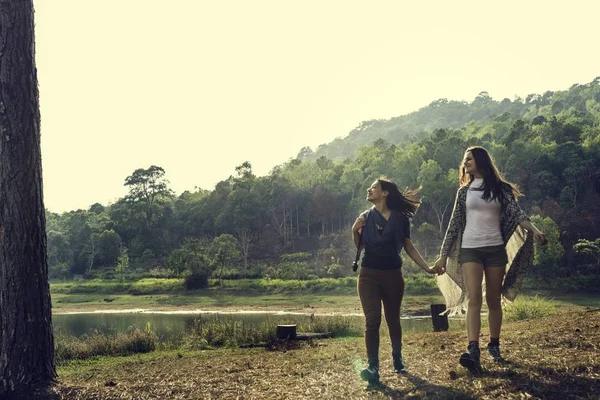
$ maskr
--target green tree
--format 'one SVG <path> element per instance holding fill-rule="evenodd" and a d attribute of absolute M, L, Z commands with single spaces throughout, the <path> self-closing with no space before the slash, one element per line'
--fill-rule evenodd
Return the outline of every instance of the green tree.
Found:
<path fill-rule="evenodd" d="M 192 272 L 198 269 L 197 264 L 197 259 L 203 258 L 209 250 L 209 245 L 204 241 L 197 239 L 188 238 L 176 249 L 170 253 L 167 259 L 167 267 L 180 276 L 186 272 Z M 210 276 L 211 270 L 207 272 L 207 276 Z M 207 263 L 200 263 L 203 265 Z"/>
<path fill-rule="evenodd" d="M 101 204 L 99 203 L 93 203 L 95 204 L 91 205 L 88 211 L 96 214 L 100 214 L 104 213 L 106 208 Z"/>
<path fill-rule="evenodd" d="M 435 140 L 435 149 L 433 158 L 439 165 L 444 172 L 450 169 L 456 169 L 459 164 L 466 149 L 470 144 L 465 138 L 461 131 L 439 130 L 440 134 L 444 133 L 446 134 L 441 136 L 439 141 Z"/>
<path fill-rule="evenodd" d="M 347 268 L 344 268 L 342 265 L 338 264 L 332 264 L 327 267 L 327 274 L 332 277 L 335 278 L 339 278 L 345 276 L 347 272 Z"/>
<path fill-rule="evenodd" d="M 62 262 L 60 263 L 54 264 L 50 266 L 49 264 L 49 278 L 52 279 L 58 279 L 65 280 L 69 276 L 70 266 L 68 263 Z"/>
<path fill-rule="evenodd" d="M 222 234 L 214 239 L 211 246 L 214 257 L 214 263 L 219 271 L 219 284 L 222 288 L 222 278 L 224 269 L 232 266 L 232 264 L 241 260 L 241 254 L 239 250 L 239 244 L 236 238 L 230 234 Z"/>
<path fill-rule="evenodd" d="M 110 229 L 111 230 L 104 230 L 98 237 L 97 247 L 98 251 L 97 255 L 99 264 L 109 267 L 112 267 L 116 265 L 122 250 L 121 239 L 119 235 L 114 230 Z"/>
<path fill-rule="evenodd" d="M 252 242 L 256 239 L 256 232 L 249 229 L 241 228 L 236 228 L 237 241 L 238 240 L 242 258 L 244 263 L 244 269 L 248 270 L 249 263 L 248 262 L 250 250 Z"/>
<path fill-rule="evenodd" d="M 125 272 L 129 267 L 129 259 L 128 252 L 127 248 L 123 247 L 122 247 L 118 258 L 116 267 L 116 271 L 119 277 L 120 282 L 124 282 Z"/>
<path fill-rule="evenodd" d="M 410 143 L 403 146 L 398 146 L 395 150 L 393 161 L 393 168 L 395 172 L 393 175 L 397 178 L 397 182 L 400 187 L 414 188 L 418 186 L 417 178 L 424 159 L 426 150 L 425 146 L 415 143 Z M 369 186 L 372 182 L 368 182 Z"/>
<path fill-rule="evenodd" d="M 308 252 L 299 252 L 298 253 L 284 254 L 280 256 L 280 263 L 277 268 L 277 275 L 282 279 L 291 279 L 304 280 L 308 279 L 311 273 L 308 262 L 311 256 Z"/>
<path fill-rule="evenodd" d="M 206 256 L 210 251 L 210 243 L 201 239 L 188 238 L 176 249 L 170 253 L 167 259 L 167 266 L 176 273 L 184 276 L 186 289 L 193 289 L 206 288 L 208 285 L 208 280 L 214 270 L 214 263 Z"/>
<path fill-rule="evenodd" d="M 132 241 L 139 235 L 146 226 L 146 217 L 141 205 L 140 204 L 132 203 L 125 198 L 119 200 L 110 206 L 108 213 L 109 216 L 114 225 L 114 229 L 119 235 L 126 246 L 130 248 L 132 247 Z"/>
<path fill-rule="evenodd" d="M 301 149 L 296 158 L 298 159 L 302 159 L 311 157 L 314 153 L 314 152 L 311 148 L 311 147 L 306 146 L 302 148 Z"/>
<path fill-rule="evenodd" d="M 147 228 L 149 228 L 153 220 L 154 215 L 161 199 L 166 198 L 170 198 L 174 195 L 168 187 L 168 182 L 165 177 L 165 173 L 164 169 L 158 166 L 153 165 L 146 169 L 141 168 L 136 170 L 129 176 L 125 180 L 125 186 L 129 188 L 129 193 L 126 198 L 130 201 L 142 205 L 145 215 Z"/>
<path fill-rule="evenodd" d="M 47 244 L 48 264 L 50 268 L 58 264 L 66 264 L 70 269 L 73 259 L 73 253 L 67 235 L 61 232 L 51 230 L 47 232 Z"/>
<path fill-rule="evenodd" d="M 423 202 L 429 204 L 436 216 L 437 220 L 437 224 L 440 232 L 443 232 L 443 225 L 446 214 L 450 209 L 454 197 L 457 179 L 457 170 L 450 170 L 445 174 L 435 160 L 429 160 L 421 165 L 418 177 L 418 181 L 422 188 Z"/>
<path fill-rule="evenodd" d="M 100 234 L 105 230 L 108 225 L 112 224 L 107 214 L 97 214 L 92 212 L 80 210 L 70 212 L 65 215 L 65 226 L 67 233 L 68 239 L 73 255 L 74 262 L 72 268 L 73 272 L 80 273 L 90 271 L 94 265 L 99 250 L 98 243 Z"/>
<path fill-rule="evenodd" d="M 596 275 L 600 275 L 600 237 L 592 241 L 585 239 L 581 239 L 577 241 L 573 247 L 574 251 L 578 254 L 586 256 L 591 257 L 596 261 Z"/>
<path fill-rule="evenodd" d="M 321 224 L 321 233 L 325 234 L 327 229 L 328 223 L 335 221 L 338 210 L 338 203 L 335 195 L 329 187 L 320 184 L 315 190 L 313 195 L 311 208 L 312 212 L 312 220 Z M 333 233 L 333 229 L 329 232 Z"/>
<path fill-rule="evenodd" d="M 559 239 L 560 233 L 559 226 L 549 217 L 544 217 L 537 215 L 533 215 L 531 218 L 532 223 L 542 231 L 544 232 L 548 240 L 547 246 L 542 246 L 536 243 L 535 248 L 535 254 L 534 263 L 539 269 L 540 267 L 539 273 L 545 274 L 550 271 L 558 267 L 560 258 L 564 255 L 564 249 Z"/>
<path fill-rule="evenodd" d="M 340 178 L 340 184 L 344 191 L 351 193 L 350 203 L 352 203 L 355 198 L 360 198 L 361 194 L 363 194 L 363 201 L 364 199 L 364 192 L 361 193 L 362 189 L 365 184 L 364 172 L 354 164 L 348 164 L 344 166 L 344 170 L 342 175 Z"/>

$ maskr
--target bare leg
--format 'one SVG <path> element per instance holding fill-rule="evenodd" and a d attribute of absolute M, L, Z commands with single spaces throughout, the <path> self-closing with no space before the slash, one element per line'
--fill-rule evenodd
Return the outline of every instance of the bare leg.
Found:
<path fill-rule="evenodd" d="M 490 266 L 485 268 L 486 290 L 486 300 L 489 312 L 488 316 L 490 335 L 493 338 L 500 338 L 502 319 L 501 297 L 502 285 L 505 272 L 504 266 Z"/>
<path fill-rule="evenodd" d="M 463 279 L 464 279 L 467 291 L 468 299 L 468 306 L 466 319 L 467 321 L 467 325 L 468 341 L 479 341 L 479 337 L 481 325 L 481 317 L 480 317 L 482 302 L 482 293 L 483 265 L 479 263 L 468 262 L 462 264 Z"/>

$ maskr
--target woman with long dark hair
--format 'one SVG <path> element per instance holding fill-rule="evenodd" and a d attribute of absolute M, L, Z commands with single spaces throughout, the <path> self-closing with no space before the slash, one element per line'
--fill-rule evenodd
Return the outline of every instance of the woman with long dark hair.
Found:
<path fill-rule="evenodd" d="M 437 271 L 427 264 L 413 245 L 410 236 L 410 218 L 414 215 L 420 203 L 416 198 L 417 191 L 401 192 L 396 184 L 383 176 L 372 183 L 367 192 L 367 199 L 374 206 L 360 215 L 352 227 L 354 241 L 357 247 L 365 247 L 357 284 L 360 300 L 366 320 L 365 339 L 368 361 L 368 366 L 361 371 L 361 378 L 372 383 L 379 381 L 379 334 L 382 302 L 392 345 L 392 356 L 394 369 L 397 373 L 406 371 L 402 356 L 402 332 L 400 322 L 400 309 L 404 291 L 404 281 L 401 268 L 402 264 L 400 254 L 402 247 L 415 263 L 428 273 L 433 274 Z"/>
<path fill-rule="evenodd" d="M 481 373 L 479 342 L 483 288 L 483 279 L 485 275 L 485 293 L 488 312 L 490 339 L 487 349 L 494 361 L 503 361 L 500 352 L 500 335 L 502 320 L 501 297 L 513 300 L 518 293 L 524 273 L 533 260 L 533 238 L 543 244 L 547 242 L 545 235 L 532 224 L 526 214 L 518 205 L 516 199 L 521 193 L 515 185 L 505 180 L 487 151 L 482 147 L 474 146 L 467 149 L 460 167 L 460 183 L 452 216 L 442 245 L 441 256 L 434 266 L 448 273 L 442 277 L 438 277 L 437 281 L 451 313 L 462 312 L 466 300 L 468 345 L 467 352 L 461 355 L 459 363 L 473 373 Z"/>

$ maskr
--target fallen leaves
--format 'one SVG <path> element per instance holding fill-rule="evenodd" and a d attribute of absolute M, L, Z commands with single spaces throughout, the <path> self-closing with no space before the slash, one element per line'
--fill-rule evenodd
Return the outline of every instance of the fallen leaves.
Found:
<path fill-rule="evenodd" d="M 381 385 L 369 387 L 359 379 L 357 371 L 364 365 L 364 343 L 362 338 L 336 339 L 271 348 L 269 352 L 262 348 L 209 350 L 190 353 L 156 353 L 145 355 L 142 363 L 139 357 L 112 358 L 110 363 L 82 364 L 75 372 L 61 378 L 55 389 L 61 398 L 69 400 L 124 399 L 367 399 L 493 399 L 571 398 L 598 399 L 600 395 L 600 332 L 598 327 L 599 311 L 592 313 L 569 313 L 533 320 L 506 324 L 503 330 L 502 351 L 507 363 L 493 363 L 484 350 L 481 359 L 486 372 L 480 377 L 472 377 L 456 363 L 466 344 L 464 332 L 447 332 L 405 335 L 403 354 L 409 373 L 400 376 L 393 372 L 389 339 L 381 337 Z"/>

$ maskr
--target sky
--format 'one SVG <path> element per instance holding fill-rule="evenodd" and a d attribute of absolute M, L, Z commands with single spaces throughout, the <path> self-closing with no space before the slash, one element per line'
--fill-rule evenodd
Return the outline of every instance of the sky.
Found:
<path fill-rule="evenodd" d="M 136 169 L 157 165 L 164 168 L 172 189 L 178 194 L 199 187 L 207 190 L 234 173 L 235 166 L 249 160 L 256 175 L 266 175 L 275 166 L 295 157 L 302 147 L 320 145 L 345 136 L 363 120 L 390 118 L 412 112 L 439 98 L 471 101 L 483 90 L 498 100 L 553 90 L 566 90 L 574 83 L 587 84 L 600 74 L 597 28 L 600 2 L 575 0 L 569 2 L 525 1 L 404 1 L 306 0 L 302 1 L 106 0 L 34 0 L 36 28 L 36 56 L 40 95 L 44 197 L 46 208 L 55 213 L 87 208 L 94 203 L 111 204 L 126 194 L 125 179 Z"/>

